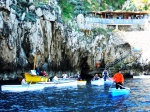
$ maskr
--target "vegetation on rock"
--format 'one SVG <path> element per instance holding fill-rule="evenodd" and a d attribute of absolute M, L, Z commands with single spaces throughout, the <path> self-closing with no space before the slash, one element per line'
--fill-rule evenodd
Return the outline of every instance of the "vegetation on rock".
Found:
<path fill-rule="evenodd" d="M 89 12 L 94 11 L 98 11 L 111 10 L 115 11 L 117 10 L 134 11 L 150 11 L 150 1 L 148 0 L 64 0 L 62 1 L 63 0 L 58 0 L 58 3 L 62 10 L 62 15 L 64 22 L 68 21 L 70 19 L 75 17 L 79 14 L 83 14 L 85 15 Z M 128 1 L 129 4 L 126 3 L 126 5 L 125 4 L 125 2 L 127 2 Z M 127 4 L 129 6 L 128 7 L 126 6 Z"/>

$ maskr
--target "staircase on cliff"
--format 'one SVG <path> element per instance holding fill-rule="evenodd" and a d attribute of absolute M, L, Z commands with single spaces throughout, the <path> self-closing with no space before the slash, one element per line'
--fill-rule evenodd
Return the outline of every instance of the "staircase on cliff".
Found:
<path fill-rule="evenodd" d="M 122 38 L 123 38 L 123 40 L 127 42 L 132 46 L 130 47 L 141 49 L 142 53 L 142 59 L 145 60 L 150 61 L 150 51 L 149 49 L 150 45 L 149 47 L 150 43 L 150 31 L 134 31 L 130 32 L 122 32 L 120 33 Z"/>
<path fill-rule="evenodd" d="M 124 55 L 122 55 L 121 53 L 120 58 L 114 60 L 116 61 L 108 63 L 105 65 L 105 70 L 108 70 L 110 68 L 108 67 L 113 67 L 115 65 L 120 62 L 128 56 L 129 56 L 129 55 L 131 51 L 130 50 Z"/>
<path fill-rule="evenodd" d="M 119 32 L 120 35 L 123 40 L 130 44 L 132 48 L 137 48 L 141 50 L 142 52 L 142 59 L 145 60 L 150 61 L 150 50 L 147 49 L 149 49 L 150 39 L 150 32 L 148 31 L 134 31 L 130 32 Z M 121 55 L 119 59 L 117 59 L 113 62 L 108 63 L 105 65 L 105 69 L 107 70 L 110 68 L 108 67 L 112 67 L 114 66 L 118 63 L 120 62 L 128 56 L 129 56 L 129 55 L 131 51 L 130 50 L 123 56 Z"/>

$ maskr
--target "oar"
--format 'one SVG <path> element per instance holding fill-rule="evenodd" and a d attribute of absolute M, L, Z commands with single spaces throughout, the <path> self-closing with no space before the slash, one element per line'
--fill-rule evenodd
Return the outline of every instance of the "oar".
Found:
<path fill-rule="evenodd" d="M 110 89 L 114 83 L 114 81 L 109 88 Z"/>
<path fill-rule="evenodd" d="M 28 90 L 32 82 L 31 80 L 26 91 Z"/>
<path fill-rule="evenodd" d="M 125 89 L 131 90 L 130 89 L 130 88 L 122 86 L 123 85 L 117 84 L 120 86 Z"/>
<path fill-rule="evenodd" d="M 60 84 L 60 81 L 59 80 L 53 83 L 56 84 L 52 87 L 54 87 L 58 84 Z"/>

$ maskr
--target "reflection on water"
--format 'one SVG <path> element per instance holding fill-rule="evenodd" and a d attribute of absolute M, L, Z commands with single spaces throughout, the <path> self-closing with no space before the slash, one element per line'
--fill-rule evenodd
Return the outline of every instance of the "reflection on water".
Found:
<path fill-rule="evenodd" d="M 134 111 L 141 112 L 146 112 L 150 111 L 150 83 L 149 79 L 126 79 L 125 85 L 126 87 L 130 87 L 131 91 L 129 95 L 127 96 L 121 96 L 115 97 L 113 98 L 108 95 L 108 91 L 110 86 L 90 86 L 66 87 L 60 87 L 62 88 L 56 87 L 48 87 L 43 90 L 39 91 L 29 92 L 28 91 L 24 92 L 0 92 L 0 112 L 58 112 L 62 111 L 69 112 L 118 112 L 136 112 Z"/>

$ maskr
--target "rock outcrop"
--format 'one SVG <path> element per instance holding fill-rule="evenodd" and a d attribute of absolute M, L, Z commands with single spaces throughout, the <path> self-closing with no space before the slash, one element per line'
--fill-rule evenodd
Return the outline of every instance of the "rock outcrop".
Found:
<path fill-rule="evenodd" d="M 0 80 L 14 79 L 21 76 L 20 75 L 21 72 L 30 72 L 31 69 L 33 69 L 34 59 L 34 54 L 36 54 L 36 67 L 40 67 L 42 69 L 47 71 L 49 75 L 54 75 L 55 72 L 51 71 L 67 71 L 76 72 L 82 70 L 83 63 L 87 63 L 89 71 L 92 71 L 95 67 L 96 62 L 100 62 L 102 66 L 100 67 L 105 67 L 105 65 L 108 65 L 118 59 L 123 60 L 126 64 L 132 63 L 131 60 L 135 55 L 131 53 L 132 49 L 130 45 L 126 42 L 116 33 L 102 31 L 96 30 L 91 32 L 88 36 L 83 32 L 81 32 L 78 28 L 76 20 L 70 20 L 65 26 L 62 22 L 61 15 L 61 10 L 56 1 L 55 0 L 51 0 L 49 4 L 35 5 L 32 0 L 29 2 L 25 1 L 18 2 L 15 0 L 7 0 L 5 1 L 1 0 L 0 3 L 0 54 L 1 52 L 0 59 Z M 74 74 L 69 73 L 73 76 Z"/>

